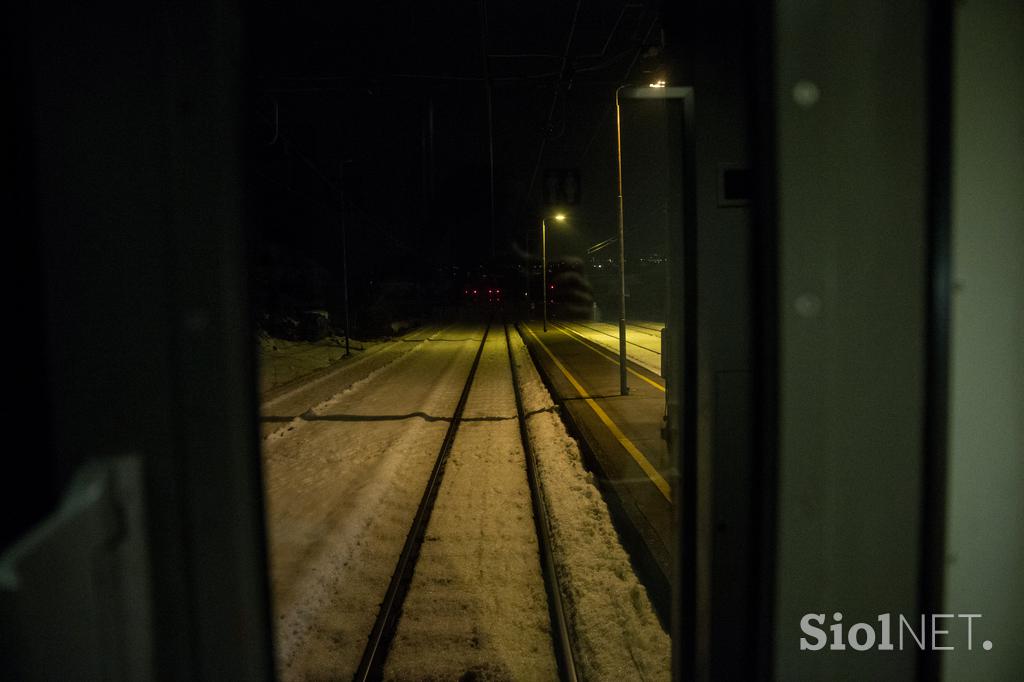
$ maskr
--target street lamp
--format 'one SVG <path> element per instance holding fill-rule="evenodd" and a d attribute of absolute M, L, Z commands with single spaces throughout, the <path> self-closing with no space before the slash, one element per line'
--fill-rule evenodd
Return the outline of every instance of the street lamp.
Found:
<path fill-rule="evenodd" d="M 548 297 L 547 280 L 547 265 L 546 242 L 546 218 L 542 217 L 542 290 L 543 312 L 543 331 L 547 332 L 547 301 Z M 558 222 L 565 222 L 566 217 L 563 213 L 559 213 L 553 216 L 554 220 Z"/>
<path fill-rule="evenodd" d="M 624 396 L 629 394 L 627 378 L 626 351 L 626 312 L 625 308 L 624 231 L 623 187 L 620 96 L 629 99 L 667 99 L 671 98 L 682 99 L 692 94 L 691 88 L 667 86 L 665 80 L 659 80 L 644 87 L 629 85 L 621 85 L 615 91 L 616 133 L 618 208 L 619 273 L 620 279 L 619 333 L 619 352 L 620 394 Z"/>
<path fill-rule="evenodd" d="M 625 86 L 620 86 L 615 92 L 616 129 L 617 169 L 618 208 L 619 275 L 620 279 L 619 330 L 619 342 L 620 394 L 624 396 L 629 394 L 626 366 L 626 332 L 624 255 L 624 221 L 622 167 L 621 124 L 620 93 Z"/>

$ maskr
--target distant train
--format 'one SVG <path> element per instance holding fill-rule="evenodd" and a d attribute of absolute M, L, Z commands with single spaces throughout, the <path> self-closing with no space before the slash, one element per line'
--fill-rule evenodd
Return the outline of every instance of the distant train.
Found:
<path fill-rule="evenodd" d="M 493 283 L 467 285 L 464 289 L 463 294 L 463 301 L 465 305 L 476 307 L 500 307 L 503 302 L 503 288 L 496 285 Z"/>

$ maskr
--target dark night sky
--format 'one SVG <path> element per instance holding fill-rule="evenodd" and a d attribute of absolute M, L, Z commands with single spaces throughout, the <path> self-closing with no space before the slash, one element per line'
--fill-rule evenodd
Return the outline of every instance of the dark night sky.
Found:
<path fill-rule="evenodd" d="M 486 4 L 488 59 L 484 60 L 483 5 L 479 2 L 266 3 L 249 49 L 255 72 L 252 167 L 257 190 L 255 214 L 261 241 L 297 251 L 333 271 L 340 254 L 336 193 L 343 159 L 350 260 L 355 278 L 414 278 L 441 264 L 490 264 L 492 251 L 486 72 L 491 76 L 494 159 L 494 262 L 518 262 L 528 230 L 534 251 L 542 206 L 541 183 L 545 168 L 580 168 L 583 203 L 572 210 L 572 225 L 551 236 L 551 255 L 581 255 L 588 245 L 612 235 L 616 229 L 614 89 L 627 80 L 645 83 L 664 73 L 659 54 L 660 32 L 653 6 L 640 2 L 596 0 L 578 4 L 570 2 L 491 0 Z M 657 178 L 657 128 L 664 114 L 623 112 L 627 158 L 627 229 L 656 222 L 657 206 L 630 197 L 628 187 L 648 185 Z M 626 244 L 657 251 L 660 239 L 638 231 Z M 562 56 L 572 33 L 564 72 Z"/>

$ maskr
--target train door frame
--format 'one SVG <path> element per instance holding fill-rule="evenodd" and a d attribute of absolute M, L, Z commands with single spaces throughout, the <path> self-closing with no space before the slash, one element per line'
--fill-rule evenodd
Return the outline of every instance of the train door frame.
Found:
<path fill-rule="evenodd" d="M 785 121 L 779 111 L 796 99 L 799 106 L 813 106 L 818 98 L 838 92 L 830 70 L 812 67 L 838 57 L 860 38 L 861 56 L 873 50 L 874 59 L 888 67 L 887 75 L 909 80 L 914 88 L 901 92 L 903 122 L 924 163 L 904 166 L 900 182 L 914 189 L 901 201 L 919 214 L 920 245 L 915 253 L 920 265 L 920 299 L 908 308 L 921 317 L 918 332 L 921 368 L 916 400 L 910 402 L 921 421 L 911 470 L 918 481 L 919 498 L 906 509 L 922 521 L 891 557 L 917 566 L 910 579 L 900 587 L 900 593 L 922 613 L 942 612 L 945 553 L 950 294 L 950 223 L 952 6 L 948 2 L 900 6 L 898 21 L 882 5 L 868 9 L 856 2 L 831 7 L 829 13 L 866 10 L 879 25 L 912 36 L 911 41 L 888 40 L 882 43 L 862 34 L 845 45 L 821 44 L 826 31 L 821 15 L 793 0 L 777 0 L 757 6 L 748 29 L 752 49 L 750 130 L 753 144 L 753 241 L 752 275 L 753 369 L 754 373 L 752 462 L 756 482 L 750 575 L 755 587 L 755 602 L 751 605 L 752 663 L 758 680 L 799 675 L 794 666 L 799 630 L 793 622 L 780 622 L 780 585 L 793 578 L 784 574 L 780 536 L 793 521 L 780 508 L 794 501 L 783 486 L 781 469 L 790 452 L 782 445 L 785 408 L 781 400 L 785 379 L 783 319 L 794 310 L 783 294 L 787 273 L 782 265 L 784 220 L 779 206 L 800 196 L 797 184 L 779 179 L 785 140 L 796 131 L 791 113 Z M 906 679 L 936 680 L 941 678 L 940 652 L 926 649 L 909 658 Z M 794 89 L 793 68 L 798 61 L 817 79 L 818 88 Z M 838 675 L 837 659 L 818 659 L 818 676 Z M 893 134 L 883 126 L 896 115 L 890 112 L 871 124 L 880 135 Z M 840 194 L 855 206 L 871 198 Z M 837 567 L 831 580 L 843 579 L 843 568 Z M 848 135 L 850 131 L 829 129 L 828 135 Z M 824 143 L 824 130 L 811 133 Z M 873 491 L 863 489 L 866 500 Z"/>

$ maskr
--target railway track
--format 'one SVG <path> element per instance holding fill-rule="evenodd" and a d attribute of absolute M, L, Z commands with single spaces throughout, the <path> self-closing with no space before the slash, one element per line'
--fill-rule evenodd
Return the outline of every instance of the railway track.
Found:
<path fill-rule="evenodd" d="M 424 541 L 432 520 L 452 452 L 460 443 L 460 427 L 467 422 L 480 424 L 481 420 L 500 421 L 510 419 L 504 416 L 466 417 L 466 411 L 491 331 L 489 322 L 471 366 L 454 412 L 438 452 L 401 552 L 354 677 L 358 681 L 384 679 L 397 632 L 402 626 L 403 610 L 416 583 L 414 579 L 423 551 Z M 513 356 L 507 325 L 503 324 L 506 354 L 515 400 L 515 414 L 529 492 L 529 507 L 532 512 L 539 565 L 535 565 L 543 577 L 543 590 L 547 602 L 548 630 L 559 679 L 577 680 L 578 658 L 567 618 L 551 548 L 550 527 L 526 423 L 526 415 L 519 387 L 518 371 Z M 495 538 L 489 542 L 489 551 L 497 553 L 504 551 Z"/>
<path fill-rule="evenodd" d="M 578 321 L 561 323 L 561 326 L 569 326 L 570 324 L 582 327 L 617 340 L 618 338 L 618 332 L 612 333 Z M 653 348 L 633 341 L 628 338 L 628 328 L 626 343 L 628 344 L 656 354 L 660 356 L 661 352 L 660 348 Z M 647 327 L 640 327 L 644 329 L 650 329 Z M 629 325 L 638 326 L 632 323 Z"/>
<path fill-rule="evenodd" d="M 641 329 L 647 330 L 653 333 L 661 335 L 660 334 L 663 326 L 652 326 L 638 322 L 628 322 L 628 326 Z"/>
<path fill-rule="evenodd" d="M 333 396 L 290 412 L 289 423 L 263 442 L 278 671 L 281 680 L 336 679 L 575 679 L 666 679 L 667 639 L 628 560 L 604 503 L 516 331 L 480 324 L 455 326 L 409 343 L 409 351 L 327 386 L 313 384 L 316 401 L 329 389 Z M 551 543 L 556 545 L 558 576 L 551 555 Z M 561 594 L 572 595 L 565 607 L 557 602 Z M 524 415 L 531 439 L 524 439 Z M 538 474 L 548 497 L 542 500 Z"/>

